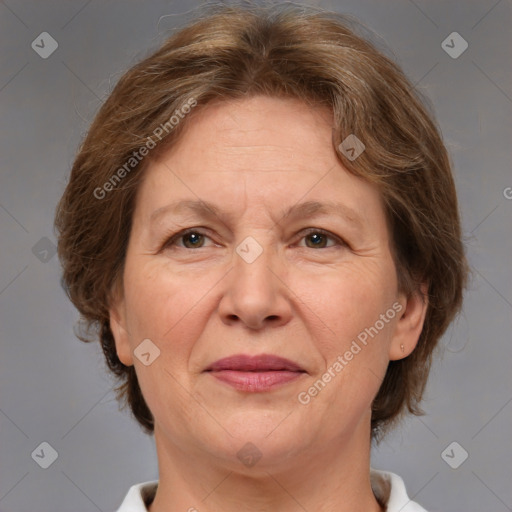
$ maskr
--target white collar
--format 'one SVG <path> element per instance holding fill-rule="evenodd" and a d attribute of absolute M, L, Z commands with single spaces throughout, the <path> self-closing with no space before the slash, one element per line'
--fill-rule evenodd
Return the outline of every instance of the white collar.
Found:
<path fill-rule="evenodd" d="M 406 491 L 404 482 L 400 476 L 390 472 L 370 469 L 370 476 L 372 488 L 375 495 L 379 501 L 386 505 L 386 512 L 426 512 L 426 510 L 409 498 Z M 150 481 L 134 485 L 130 488 L 125 498 L 117 512 L 147 512 L 145 501 L 151 499 L 156 492 L 158 481 Z"/>

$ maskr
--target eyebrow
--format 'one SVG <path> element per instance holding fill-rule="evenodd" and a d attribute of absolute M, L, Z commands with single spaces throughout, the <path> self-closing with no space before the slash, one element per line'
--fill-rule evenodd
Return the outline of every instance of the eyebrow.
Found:
<path fill-rule="evenodd" d="M 280 213 L 280 219 L 290 219 L 333 214 L 344 219 L 360 228 L 364 226 L 363 218 L 353 209 L 341 203 L 331 202 L 306 201 L 289 207 Z M 178 215 L 187 212 L 189 212 L 206 219 L 211 219 L 218 218 L 225 222 L 230 220 L 235 216 L 225 212 L 211 202 L 200 200 L 181 200 L 169 204 L 155 210 L 150 216 L 150 223 L 155 222 L 165 215 L 171 214 Z"/>

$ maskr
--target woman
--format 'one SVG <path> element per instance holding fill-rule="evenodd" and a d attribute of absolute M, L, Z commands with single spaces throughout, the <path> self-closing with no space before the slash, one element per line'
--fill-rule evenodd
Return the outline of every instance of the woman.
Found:
<path fill-rule="evenodd" d="M 461 305 L 467 270 L 450 162 L 437 127 L 399 68 L 349 28 L 344 16 L 282 5 L 270 8 L 218 7 L 168 39 L 158 51 L 126 72 L 100 110 L 78 154 L 56 216 L 64 285 L 83 318 L 97 330 L 109 367 L 120 379 L 119 393 L 145 431 L 154 433 L 159 464 L 159 481 L 133 485 L 118 511 L 354 511 L 412 512 L 425 510 L 409 499 L 400 476 L 370 468 L 370 440 L 379 440 L 407 411 L 418 415 L 434 348 Z"/>

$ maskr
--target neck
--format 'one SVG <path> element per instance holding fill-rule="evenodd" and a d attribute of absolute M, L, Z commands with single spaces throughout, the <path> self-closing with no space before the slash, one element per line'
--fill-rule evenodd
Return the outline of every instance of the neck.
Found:
<path fill-rule="evenodd" d="M 275 512 L 353 512 L 357 511 L 372 512 L 383 512 L 374 495 L 370 483 L 370 460 L 369 423 L 367 427 L 362 425 L 348 438 L 334 440 L 320 451 L 317 445 L 281 460 L 269 460 L 262 457 L 253 467 L 240 471 L 240 462 L 232 464 L 205 454 L 183 450 L 176 444 L 170 443 L 159 429 L 155 427 L 155 438 L 159 462 L 159 486 L 154 500 L 149 509 L 150 512 L 166 512 L 170 510 L 194 512 L 237 512 L 241 510 L 260 512 L 271 510 Z"/>

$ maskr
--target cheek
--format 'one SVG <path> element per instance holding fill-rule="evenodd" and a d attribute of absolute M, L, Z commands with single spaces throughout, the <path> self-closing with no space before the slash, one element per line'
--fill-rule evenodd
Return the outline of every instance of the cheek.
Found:
<path fill-rule="evenodd" d="M 138 260 L 127 264 L 125 276 L 125 292 L 127 321 L 132 352 L 136 350 L 143 339 L 150 339 L 159 350 L 159 355 L 148 366 L 135 357 L 134 362 L 139 384 L 147 405 L 157 418 L 167 418 L 170 423 L 176 421 L 175 411 L 181 411 L 181 415 L 186 417 L 190 402 L 190 396 L 185 390 L 190 387 L 188 368 L 189 357 L 195 341 L 200 334 L 201 326 L 197 319 L 198 303 L 205 292 L 203 285 L 175 273 L 171 274 L 164 266 Z"/>
<path fill-rule="evenodd" d="M 133 331 L 147 337 L 153 336 L 156 340 L 162 340 L 167 337 L 178 327 L 180 323 L 190 321 L 188 317 L 201 297 L 201 286 L 165 269 L 166 268 L 153 262 L 140 261 L 128 266 L 125 279 L 125 292 L 127 307 L 127 314 Z"/>
<path fill-rule="evenodd" d="M 301 288 L 297 280 L 296 285 L 297 295 L 301 294 L 307 307 L 302 310 L 309 315 L 313 327 L 311 331 L 321 362 L 318 366 L 314 381 L 322 380 L 312 392 L 320 391 L 315 399 L 317 408 L 334 402 L 339 406 L 336 410 L 363 410 L 369 407 L 384 377 L 388 363 L 389 345 L 396 321 L 396 316 L 392 306 L 396 299 L 394 279 L 388 269 L 377 265 L 368 265 L 364 268 L 353 265 L 323 278 L 309 281 L 309 286 Z"/>
<path fill-rule="evenodd" d="M 324 336 L 319 338 L 319 342 L 326 341 L 327 345 L 337 349 L 342 348 L 366 328 L 373 326 L 380 316 L 388 310 L 396 299 L 395 285 L 394 281 L 386 277 L 387 270 L 376 266 L 364 268 L 360 268 L 355 265 L 348 266 L 338 269 L 334 272 L 313 278 L 304 279 L 304 275 L 295 275 L 291 287 L 296 295 L 306 307 L 305 311 L 310 310 L 309 316 L 318 324 L 319 331 L 326 332 Z"/>

